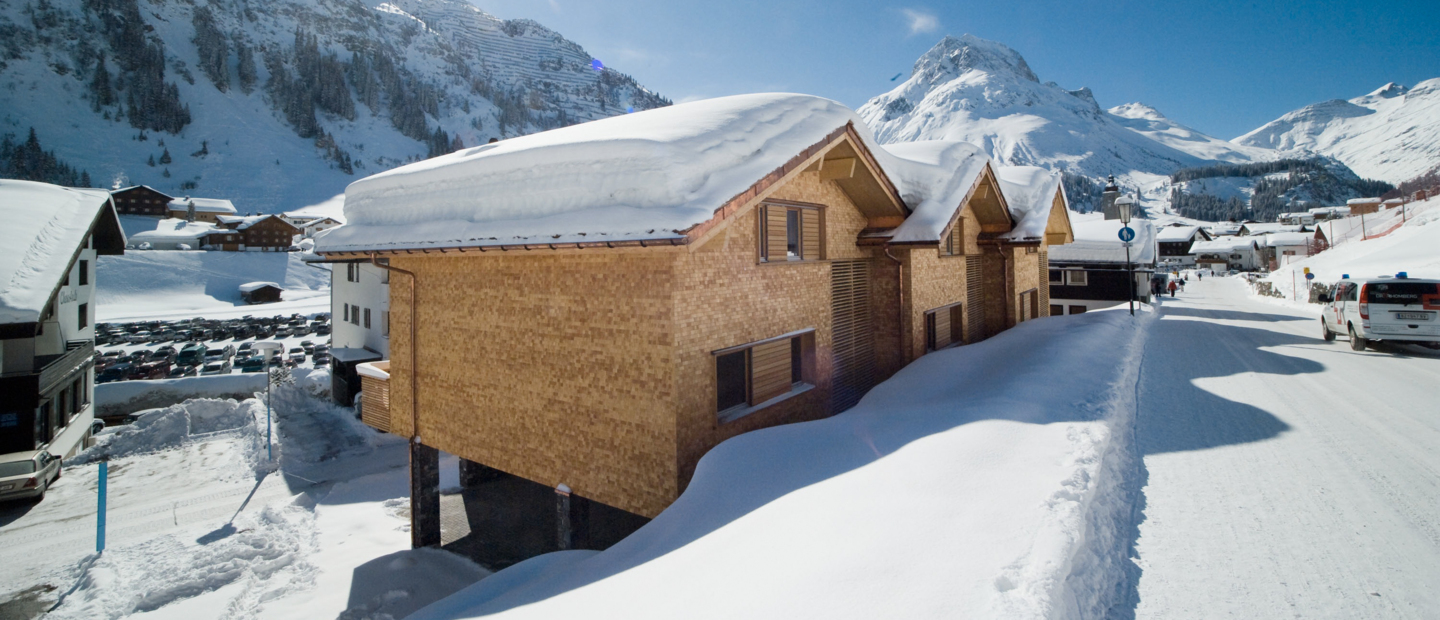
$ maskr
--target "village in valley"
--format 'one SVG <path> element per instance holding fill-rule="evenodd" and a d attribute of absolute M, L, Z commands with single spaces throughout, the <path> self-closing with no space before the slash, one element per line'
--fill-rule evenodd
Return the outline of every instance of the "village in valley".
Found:
<path fill-rule="evenodd" d="M 949 12 L 896 10 L 924 54 L 855 105 L 824 96 L 729 85 L 730 93 L 667 99 L 534 19 L 501 19 L 463 0 L 227 2 L 0 1 L 0 554 L 0 620 L 42 618 L 846 618 L 1429 618 L 1440 608 L 1440 401 L 1440 65 L 1418 83 L 1301 107 L 1232 140 L 1215 139 L 1138 102 L 1102 109 L 1094 92 L 1043 81 L 1015 48 L 974 35 L 942 36 Z M 667 76 L 636 50 L 620 58 Z"/>

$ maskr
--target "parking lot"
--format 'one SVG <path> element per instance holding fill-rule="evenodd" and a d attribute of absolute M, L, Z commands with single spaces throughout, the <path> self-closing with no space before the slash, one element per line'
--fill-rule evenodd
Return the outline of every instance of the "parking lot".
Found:
<path fill-rule="evenodd" d="M 96 383 L 252 372 L 263 372 L 265 361 L 255 346 L 258 342 L 277 342 L 283 347 L 279 355 L 271 360 L 272 365 L 283 364 L 292 368 L 326 368 L 329 364 L 330 326 L 328 312 L 313 315 L 257 316 L 220 320 L 198 318 L 166 321 L 144 321 L 121 323 L 100 323 L 96 325 Z"/>

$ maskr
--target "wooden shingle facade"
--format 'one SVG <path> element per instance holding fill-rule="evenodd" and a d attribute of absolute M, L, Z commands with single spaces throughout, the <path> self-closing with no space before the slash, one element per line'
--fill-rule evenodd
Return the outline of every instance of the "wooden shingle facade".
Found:
<path fill-rule="evenodd" d="M 166 217 L 169 211 L 168 205 L 174 198 L 147 186 L 140 185 L 112 191 L 111 195 L 115 208 L 116 213 L 120 215 L 143 215 L 161 217 Z"/>

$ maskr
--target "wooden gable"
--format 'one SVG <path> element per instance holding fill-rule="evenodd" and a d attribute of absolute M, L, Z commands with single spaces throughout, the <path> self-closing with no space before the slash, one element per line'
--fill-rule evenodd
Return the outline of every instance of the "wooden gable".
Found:
<path fill-rule="evenodd" d="M 1062 188 L 1057 188 L 1050 211 L 1045 232 L 1045 245 L 1061 245 L 1073 242 L 1074 238 L 1073 230 L 1068 211 L 1068 203 Z"/>

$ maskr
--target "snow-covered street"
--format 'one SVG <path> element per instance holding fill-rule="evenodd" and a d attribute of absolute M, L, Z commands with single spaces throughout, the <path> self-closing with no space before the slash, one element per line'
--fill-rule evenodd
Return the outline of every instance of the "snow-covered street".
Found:
<path fill-rule="evenodd" d="M 1343 338 L 1330 344 L 1320 340 L 1317 313 L 1255 299 L 1238 278 L 1191 280 L 1187 292 L 1164 300 L 1147 342 L 1140 378 L 1137 438 L 1144 464 L 1143 502 L 1137 511 L 1138 618 L 1298 617 L 1357 618 L 1433 618 L 1440 605 L 1440 472 L 1440 351 L 1381 345 L 1381 351 L 1352 352 Z"/>

